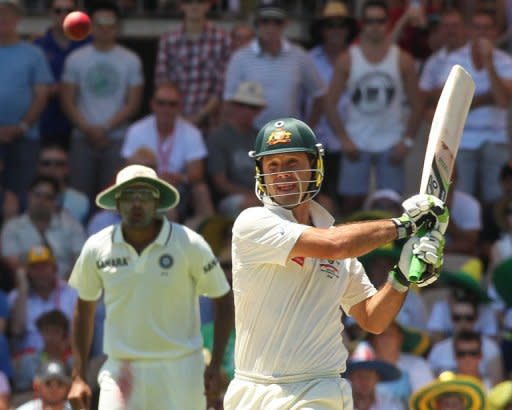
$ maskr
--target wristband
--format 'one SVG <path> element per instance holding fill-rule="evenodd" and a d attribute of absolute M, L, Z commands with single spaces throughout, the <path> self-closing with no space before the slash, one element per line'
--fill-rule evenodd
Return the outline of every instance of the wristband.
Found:
<path fill-rule="evenodd" d="M 415 233 L 415 226 L 409 217 L 404 214 L 399 218 L 392 218 L 391 220 L 395 225 L 397 232 L 397 239 L 402 239 L 410 237 L 411 235 Z"/>
<path fill-rule="evenodd" d="M 389 283 L 393 289 L 400 293 L 406 293 L 409 289 L 409 283 L 404 283 L 404 282 L 401 278 L 405 279 L 401 273 L 400 274 L 399 269 L 396 265 L 389 273 L 388 276 L 387 283 Z"/>

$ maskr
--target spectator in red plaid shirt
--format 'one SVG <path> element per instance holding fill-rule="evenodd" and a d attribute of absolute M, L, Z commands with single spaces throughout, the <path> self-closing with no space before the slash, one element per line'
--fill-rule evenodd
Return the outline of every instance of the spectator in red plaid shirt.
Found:
<path fill-rule="evenodd" d="M 211 5 L 210 0 L 180 0 L 180 7 L 184 14 L 183 25 L 175 31 L 164 34 L 160 39 L 157 57 L 155 79 L 156 83 L 169 82 L 176 84 L 183 93 L 183 112 L 187 119 L 205 131 L 212 126 L 222 94 L 225 67 L 230 56 L 231 46 L 230 34 L 207 20 L 207 14 Z"/>

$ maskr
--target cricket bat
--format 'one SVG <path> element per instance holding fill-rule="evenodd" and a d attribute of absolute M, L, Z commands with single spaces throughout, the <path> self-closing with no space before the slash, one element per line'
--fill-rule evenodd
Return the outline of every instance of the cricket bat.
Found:
<path fill-rule="evenodd" d="M 434 195 L 445 202 L 451 182 L 451 177 L 464 127 L 474 94 L 475 84 L 473 80 L 466 70 L 459 65 L 454 65 L 451 70 L 443 88 L 435 111 L 429 134 L 423 167 L 419 193 L 424 193 Z M 415 283 L 419 281 L 425 270 L 425 264 L 414 255 L 411 263 L 409 275 L 409 281 Z M 427 233 L 419 231 L 419 235 Z"/>

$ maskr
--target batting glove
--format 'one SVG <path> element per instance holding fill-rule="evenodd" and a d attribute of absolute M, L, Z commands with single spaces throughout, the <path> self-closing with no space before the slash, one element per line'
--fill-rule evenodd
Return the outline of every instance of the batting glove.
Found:
<path fill-rule="evenodd" d="M 405 212 L 398 218 L 393 218 L 392 220 L 395 224 L 397 229 L 398 239 L 401 239 L 409 237 L 416 233 L 419 229 L 423 228 L 426 230 L 430 230 L 436 226 L 439 216 L 445 212 L 446 206 L 442 201 L 434 196 L 426 194 L 417 194 L 405 200 L 402 204 Z"/>
<path fill-rule="evenodd" d="M 438 278 L 440 274 L 443 262 L 445 239 L 443 233 L 435 229 L 421 237 L 413 236 L 403 246 L 398 264 L 389 272 L 388 281 L 398 292 L 405 292 L 409 289 L 410 283 L 406 275 L 409 271 L 413 254 L 426 264 L 426 268 L 420 280 L 416 284 L 420 287 L 425 287 L 435 282 Z"/>

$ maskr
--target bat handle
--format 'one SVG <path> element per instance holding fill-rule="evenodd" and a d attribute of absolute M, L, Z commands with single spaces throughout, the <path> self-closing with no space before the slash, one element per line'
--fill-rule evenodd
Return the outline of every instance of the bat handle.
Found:
<path fill-rule="evenodd" d="M 412 283 L 416 283 L 420 281 L 422 276 L 426 269 L 426 264 L 414 255 L 413 256 L 410 265 L 410 267 L 408 275 L 408 280 Z"/>
<path fill-rule="evenodd" d="M 416 283 L 420 281 L 422 276 L 426 269 L 426 264 L 414 255 L 413 254 L 411 261 L 408 274 L 408 280 L 412 283 Z M 416 235 L 420 237 L 423 236 L 427 233 L 427 229 L 421 229 Z"/>

